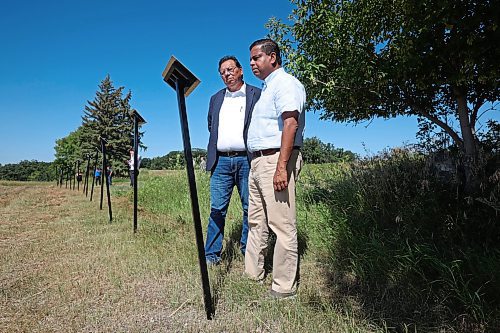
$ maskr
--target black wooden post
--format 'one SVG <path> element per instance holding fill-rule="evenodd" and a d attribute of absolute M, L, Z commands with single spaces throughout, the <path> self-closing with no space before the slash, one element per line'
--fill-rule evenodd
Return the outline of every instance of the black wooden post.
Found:
<path fill-rule="evenodd" d="M 76 174 L 75 175 L 76 164 L 76 160 L 72 165 L 70 173 L 70 190 L 74 190 L 75 186 Z"/>
<path fill-rule="evenodd" d="M 66 173 L 65 186 L 66 190 L 68 187 L 68 183 L 69 173 L 68 169 L 69 170 L 67 166 L 66 168 Z M 71 188 L 71 184 L 70 182 L 70 186 Z"/>
<path fill-rule="evenodd" d="M 100 191 L 100 210 L 102 210 L 103 202 L 104 186 L 104 179 L 103 181 L 104 173 L 105 154 L 104 148 L 105 150 L 105 146 L 103 141 L 101 137 L 100 141 L 101 145 L 102 163 L 101 167 L 102 167 L 100 179 L 100 186 L 101 184 Z"/>
<path fill-rule="evenodd" d="M 84 186 L 83 191 L 85 192 L 86 198 L 88 195 L 88 182 L 89 178 L 90 164 L 91 155 L 89 154 L 86 155 L 87 159 L 86 171 L 85 175 Z"/>
<path fill-rule="evenodd" d="M 80 175 L 80 167 L 81 161 L 79 160 L 77 160 L 77 171 L 76 175 L 77 185 L 77 191 L 79 191 L 79 189 L 80 181 L 78 175 Z"/>
<path fill-rule="evenodd" d="M 135 116 L 134 118 L 134 159 L 133 163 L 134 167 L 133 178 L 133 190 L 134 194 L 133 199 L 134 203 L 133 214 L 133 223 L 134 221 L 133 230 L 135 234 L 137 231 L 137 193 L 138 159 L 138 122 Z"/>
<path fill-rule="evenodd" d="M 106 187 L 108 206 L 109 220 L 111 223 L 112 219 L 112 213 L 111 202 L 109 184 L 107 175 L 107 171 L 106 164 L 107 166 L 106 149 L 106 143 L 105 139 L 101 137 L 101 142 L 102 156 L 103 162 L 102 164 L 103 166 L 101 174 L 104 179 L 104 180 L 101 180 L 101 198 L 100 209 L 102 209 L 103 189 L 103 181 L 105 181 L 106 185 Z"/>
<path fill-rule="evenodd" d="M 92 185 L 91 190 L 90 201 L 92 201 L 93 193 L 94 190 L 95 176 L 98 160 L 98 156 L 99 152 L 97 151 L 95 155 L 95 159 L 93 171 Z"/>
<path fill-rule="evenodd" d="M 138 163 L 139 139 L 139 124 L 143 124 L 146 122 L 136 110 L 131 110 L 130 114 L 134 120 L 134 148 L 133 146 L 134 154 L 134 159 L 133 163 L 134 167 L 133 180 L 133 193 L 134 191 L 133 200 L 134 204 L 133 211 L 133 232 L 136 233 L 137 231 L 137 209 L 138 203 L 137 205 L 138 197 L 138 171 L 139 167 Z"/>
<path fill-rule="evenodd" d="M 67 171 L 67 175 L 69 182 L 69 190 L 73 189 L 72 188 L 72 179 L 71 175 L 72 171 L 72 167 L 70 166 L 69 165 Z"/>
<path fill-rule="evenodd" d="M 77 180 L 76 176 L 77 172 L 77 163 L 79 162 L 75 161 L 74 165 L 74 169 L 72 178 L 73 182 L 73 188 L 71 189 L 75 190 L 75 188 Z"/>
<path fill-rule="evenodd" d="M 182 133 L 184 149 L 184 154 L 186 162 L 192 208 L 192 213 L 195 230 L 196 241 L 198 253 L 198 257 L 201 275 L 204 298 L 205 307 L 207 319 L 212 319 L 214 312 L 210 288 L 209 279 L 205 255 L 204 245 L 197 192 L 193 163 L 185 101 L 185 97 L 201 82 L 184 66 L 176 59 L 172 56 L 163 73 L 164 81 L 176 90 Z"/>

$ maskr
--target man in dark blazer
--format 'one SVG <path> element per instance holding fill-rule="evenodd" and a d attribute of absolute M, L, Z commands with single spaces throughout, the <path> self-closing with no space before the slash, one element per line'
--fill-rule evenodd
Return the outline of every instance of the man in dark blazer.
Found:
<path fill-rule="evenodd" d="M 211 97 L 208 115 L 208 128 L 210 135 L 207 150 L 206 170 L 211 172 L 210 187 L 210 195 L 211 207 L 207 230 L 205 250 L 207 265 L 218 265 L 221 261 L 222 244 L 224 233 L 225 220 L 234 186 L 238 189 L 243 211 L 242 222 L 242 232 L 240 240 L 240 248 L 243 256 L 245 252 L 248 233 L 248 178 L 251 156 L 247 151 L 246 145 L 248 128 L 253 108 L 260 96 L 261 89 L 244 83 L 242 66 L 235 56 L 226 56 L 219 60 L 219 73 L 226 87 Z"/>

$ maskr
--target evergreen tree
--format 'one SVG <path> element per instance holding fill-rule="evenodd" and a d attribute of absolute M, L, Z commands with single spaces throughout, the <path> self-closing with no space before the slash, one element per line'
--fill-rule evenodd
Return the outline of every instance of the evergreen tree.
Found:
<path fill-rule="evenodd" d="M 115 88 L 109 74 L 101 83 L 93 101 L 88 101 L 82 117 L 82 134 L 81 139 L 82 155 L 90 154 L 93 156 L 96 150 L 101 150 L 100 137 L 106 139 L 107 157 L 109 162 L 113 167 L 116 173 L 124 173 L 127 167 L 125 163 L 129 156 L 129 150 L 133 145 L 133 121 L 129 115 L 130 109 L 131 92 L 128 92 L 123 98 L 123 91 L 124 87 Z"/>

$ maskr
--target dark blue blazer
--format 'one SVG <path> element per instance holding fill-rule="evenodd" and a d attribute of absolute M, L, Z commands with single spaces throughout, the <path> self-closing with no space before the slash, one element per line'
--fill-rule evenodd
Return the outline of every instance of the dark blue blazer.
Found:
<path fill-rule="evenodd" d="M 210 133 L 209 141 L 207 149 L 207 156 L 206 171 L 212 171 L 217 162 L 217 150 L 218 130 L 220 109 L 223 102 L 226 89 L 222 89 L 211 97 L 208 114 L 208 129 Z M 252 111 L 261 94 L 261 89 L 246 83 L 246 106 L 244 122 L 244 127 L 243 136 L 246 147 L 247 141 L 248 127 L 250 123 Z M 250 153 L 248 153 L 248 158 L 250 162 L 251 157 Z"/>

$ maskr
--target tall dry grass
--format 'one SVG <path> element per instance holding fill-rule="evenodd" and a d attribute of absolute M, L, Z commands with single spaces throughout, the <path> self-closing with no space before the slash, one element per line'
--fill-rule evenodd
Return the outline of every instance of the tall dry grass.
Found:
<path fill-rule="evenodd" d="M 349 165 L 315 166 L 302 175 L 303 189 L 300 196 L 305 208 L 301 214 L 308 223 L 301 224 L 303 234 L 308 235 L 308 241 L 317 253 L 318 260 L 324 264 L 324 275 L 328 276 L 334 289 L 340 288 L 345 298 L 355 297 L 361 300 L 362 311 L 375 320 L 382 318 L 387 323 L 402 330 L 410 326 L 426 331 L 443 327 L 464 332 L 479 331 L 497 331 L 500 327 L 500 226 L 494 204 L 498 205 L 499 179 L 485 176 L 482 190 L 472 196 L 463 195 L 456 177 L 443 178 L 432 168 L 427 157 L 407 150 L 393 150 Z M 484 204 L 485 198 L 497 201 L 493 204 Z"/>

